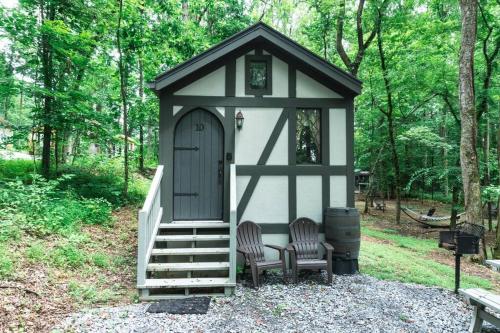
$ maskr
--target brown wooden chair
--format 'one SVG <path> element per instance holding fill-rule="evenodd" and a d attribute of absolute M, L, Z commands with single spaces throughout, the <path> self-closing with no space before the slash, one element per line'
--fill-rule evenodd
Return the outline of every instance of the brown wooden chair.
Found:
<path fill-rule="evenodd" d="M 292 239 L 292 243 L 288 244 L 287 249 L 291 256 L 291 264 L 294 283 L 298 283 L 298 274 L 300 270 L 307 270 L 326 269 L 328 277 L 328 284 L 331 284 L 332 280 L 332 256 L 334 248 L 328 243 L 319 241 L 319 226 L 311 219 L 302 217 L 297 219 L 288 225 Z M 326 249 L 326 260 L 319 258 L 319 246 L 320 244 Z"/>
<path fill-rule="evenodd" d="M 246 221 L 239 224 L 237 228 L 237 251 L 243 254 L 245 258 L 245 267 L 249 266 L 252 272 L 253 284 L 256 289 L 259 285 L 259 274 L 263 271 L 274 268 L 281 268 L 283 272 L 283 278 L 286 282 L 286 271 L 285 248 L 275 245 L 263 244 L 262 239 L 261 228 L 255 223 L 251 221 Z M 264 254 L 264 248 L 267 247 L 279 251 L 279 256 L 280 260 L 266 260 Z"/>

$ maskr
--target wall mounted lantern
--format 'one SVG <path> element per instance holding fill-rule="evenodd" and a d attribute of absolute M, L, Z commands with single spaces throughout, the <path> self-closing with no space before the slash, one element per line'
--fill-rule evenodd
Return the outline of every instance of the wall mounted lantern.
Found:
<path fill-rule="evenodd" d="M 241 111 L 239 111 L 236 115 L 236 126 L 238 130 L 241 130 L 243 126 L 244 118 L 244 117 Z"/>

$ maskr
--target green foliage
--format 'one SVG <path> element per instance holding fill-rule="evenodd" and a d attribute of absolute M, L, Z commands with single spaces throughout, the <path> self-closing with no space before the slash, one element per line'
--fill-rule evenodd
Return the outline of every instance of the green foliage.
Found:
<path fill-rule="evenodd" d="M 61 267 L 78 268 L 84 265 L 87 259 L 85 252 L 78 248 L 78 245 L 73 243 L 69 243 L 58 246 L 52 254 L 52 260 L 55 265 Z"/>
<path fill-rule="evenodd" d="M 92 304 L 97 304 L 107 302 L 113 298 L 113 292 L 108 289 L 100 290 L 94 285 L 83 284 L 79 282 L 73 281 L 68 284 L 68 289 L 69 293 L 77 302 L 89 305 Z"/>
<path fill-rule="evenodd" d="M 48 254 L 47 250 L 43 244 L 44 243 L 38 242 L 36 242 L 32 244 L 26 249 L 26 256 L 28 260 L 35 263 L 40 262 L 44 262 L 48 259 Z"/>
<path fill-rule="evenodd" d="M 484 200 L 488 201 L 497 202 L 499 199 L 500 201 L 500 186 L 492 185 L 488 186 L 486 186 L 486 187 L 482 189 L 482 196 Z"/>
<path fill-rule="evenodd" d="M 32 175 L 33 181 L 30 185 L 19 181 L 7 181 L 0 190 L 0 219 L 7 221 L 0 226 L 0 235 L 16 235 L 14 226 L 41 235 L 57 232 L 62 232 L 76 228 L 82 223 L 91 224 L 102 224 L 111 222 L 111 206 L 105 199 L 95 199 L 79 198 L 76 194 L 69 190 L 62 191 L 57 188 L 61 182 L 72 178 L 66 175 L 56 180 L 47 181 L 37 175 Z"/>
<path fill-rule="evenodd" d="M 0 180 L 14 180 L 19 179 L 25 181 L 31 180 L 31 175 L 36 172 L 39 168 L 39 163 L 34 163 L 33 161 L 17 159 L 13 160 L 6 160 L 0 159 Z"/>
<path fill-rule="evenodd" d="M 96 253 L 91 256 L 92 263 L 96 266 L 102 268 L 108 267 L 110 262 L 110 260 L 108 256 L 106 254 L 102 253 Z"/>
<path fill-rule="evenodd" d="M 14 267 L 13 258 L 12 260 L 11 256 L 4 247 L 0 243 L 0 279 L 4 279 L 9 277 L 12 275 Z"/>

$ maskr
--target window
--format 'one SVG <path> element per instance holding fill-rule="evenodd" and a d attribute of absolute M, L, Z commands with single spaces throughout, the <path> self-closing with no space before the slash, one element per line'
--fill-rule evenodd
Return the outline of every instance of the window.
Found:
<path fill-rule="evenodd" d="M 296 164 L 321 164 L 321 122 L 320 109 L 297 109 L 296 130 Z"/>
<path fill-rule="evenodd" d="M 272 56 L 268 55 L 247 55 L 245 58 L 245 95 L 254 95 L 259 96 L 272 94 Z"/>
<path fill-rule="evenodd" d="M 249 77 L 249 81 L 250 89 L 267 89 L 267 63 L 264 61 L 250 61 Z"/>

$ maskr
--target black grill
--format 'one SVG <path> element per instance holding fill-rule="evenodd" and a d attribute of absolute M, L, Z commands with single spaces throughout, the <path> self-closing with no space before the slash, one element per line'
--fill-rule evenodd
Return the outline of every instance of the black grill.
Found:
<path fill-rule="evenodd" d="M 439 235 L 439 247 L 444 248 L 450 251 L 454 251 L 455 259 L 455 293 L 457 293 L 460 286 L 460 260 L 462 255 L 467 254 L 478 254 L 481 240 L 484 234 L 485 228 L 479 225 L 466 222 L 458 225 L 455 230 L 445 231 L 441 231 Z"/>

